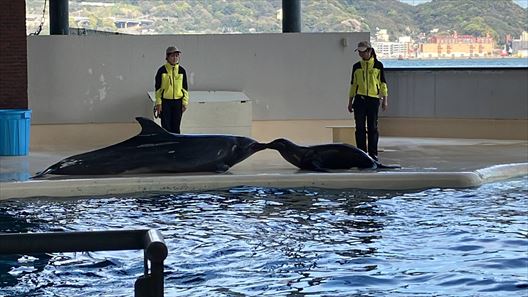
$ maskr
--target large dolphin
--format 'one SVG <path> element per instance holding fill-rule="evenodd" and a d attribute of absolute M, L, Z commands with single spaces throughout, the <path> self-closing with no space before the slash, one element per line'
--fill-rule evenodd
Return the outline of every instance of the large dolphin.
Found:
<path fill-rule="evenodd" d="M 300 146 L 288 140 L 280 138 L 263 145 L 267 148 L 277 150 L 286 161 L 299 168 L 304 170 L 319 171 L 325 171 L 335 169 L 344 169 L 357 168 L 366 169 L 389 168 L 400 168 L 400 166 L 386 166 L 374 160 L 367 154 L 361 150 L 351 145 L 338 143 L 307 146 Z"/>
<path fill-rule="evenodd" d="M 149 119 L 141 117 L 135 118 L 141 126 L 141 133 L 129 139 L 111 146 L 69 157 L 60 161 L 37 174 L 34 178 L 48 174 L 69 175 L 112 175 L 126 173 L 170 173 L 193 172 L 225 172 L 231 167 L 247 158 L 256 152 L 265 148 L 263 145 L 250 138 L 230 135 L 187 135 L 173 134 L 168 132 Z"/>

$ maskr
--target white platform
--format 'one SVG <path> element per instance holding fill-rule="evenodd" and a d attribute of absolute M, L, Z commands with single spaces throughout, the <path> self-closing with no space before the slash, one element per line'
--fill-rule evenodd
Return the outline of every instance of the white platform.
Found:
<path fill-rule="evenodd" d="M 234 166 L 225 174 L 207 173 L 172 173 L 102 176 L 49 176 L 45 179 L 27 180 L 33 174 L 66 157 L 87 151 L 81 148 L 50 147 L 46 149 L 31 151 L 28 156 L 16 157 L 0 157 L 0 199 L 20 198 L 41 196 L 58 197 L 109 195 L 147 191 L 166 192 L 197 191 L 224 188 L 243 185 L 254 186 L 287 187 L 315 187 L 345 189 L 350 188 L 388 190 L 411 190 L 427 188 L 456 188 L 477 187 L 482 184 L 515 177 L 528 175 L 528 161 L 527 157 L 528 141 L 508 140 L 429 139 L 411 138 L 382 138 L 381 143 L 385 149 L 380 155 L 383 164 L 400 164 L 402 169 L 378 171 L 353 169 L 321 173 L 301 171 L 283 159 L 278 152 L 271 150 L 263 150 Z"/>
<path fill-rule="evenodd" d="M 53 180 L 33 180 L 21 182 L 11 182 L 1 183 L 0 201 L 5 199 L 41 196 L 56 197 L 115 195 L 140 192 L 166 192 L 199 191 L 233 187 L 242 185 L 251 186 L 274 187 L 317 187 L 335 189 L 350 189 L 405 190 L 429 188 L 460 188 L 477 187 L 485 183 L 492 182 L 525 175 L 528 169 L 528 163 L 517 163 L 519 164 L 498 165 L 473 171 L 453 172 L 382 172 L 360 173 L 280 173 L 231 175 L 233 174 L 157 175 L 146 175 L 138 177 L 100 177 Z"/>
<path fill-rule="evenodd" d="M 189 103 L 188 107 L 183 116 L 181 128 L 183 134 L 229 134 L 245 136 L 251 136 L 252 120 L 252 104 L 248 97 L 242 92 L 216 91 L 191 91 Z M 148 107 L 151 114 L 155 97 L 154 91 L 147 92 L 151 102 Z M 160 124 L 160 119 L 154 119 L 156 123 Z"/>

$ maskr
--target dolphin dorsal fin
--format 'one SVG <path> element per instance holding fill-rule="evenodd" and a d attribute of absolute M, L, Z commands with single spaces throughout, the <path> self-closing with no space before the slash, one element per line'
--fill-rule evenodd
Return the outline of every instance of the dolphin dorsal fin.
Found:
<path fill-rule="evenodd" d="M 136 119 L 141 126 L 141 131 L 139 135 L 143 136 L 164 135 L 168 135 L 166 136 L 173 135 L 158 125 L 153 121 L 150 119 L 143 117 L 136 117 Z"/>

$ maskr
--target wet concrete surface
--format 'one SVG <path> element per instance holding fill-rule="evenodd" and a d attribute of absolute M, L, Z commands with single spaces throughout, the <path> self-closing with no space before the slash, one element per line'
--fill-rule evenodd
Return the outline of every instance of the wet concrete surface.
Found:
<path fill-rule="evenodd" d="M 496 165 L 528 162 L 528 141 L 514 140 L 458 139 L 422 138 L 405 138 L 388 137 L 380 139 L 380 161 L 384 164 L 399 164 L 402 168 L 397 171 L 410 172 L 456 172 L 476 170 Z M 0 156 L 0 181 L 22 181 L 62 159 L 69 156 L 85 152 L 97 148 L 91 148 L 71 146 L 67 147 L 49 147 L 33 148 L 28 156 Z M 304 173 L 287 162 L 276 151 L 268 150 L 259 152 L 228 170 L 230 174 L 287 173 Z M 361 172 L 361 170 L 351 169 L 343 172 Z M 52 178 L 67 179 L 72 177 L 64 176 Z M 175 175 L 190 175 L 188 173 Z"/>

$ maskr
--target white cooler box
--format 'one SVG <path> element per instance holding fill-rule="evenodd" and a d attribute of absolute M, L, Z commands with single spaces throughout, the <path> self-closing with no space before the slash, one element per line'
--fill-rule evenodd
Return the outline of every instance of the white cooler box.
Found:
<path fill-rule="evenodd" d="M 188 109 L 184 112 L 182 121 L 181 130 L 183 134 L 228 134 L 246 136 L 251 137 L 252 121 L 252 104 L 248 97 L 242 92 L 218 91 L 191 91 Z M 155 101 L 155 95 L 154 91 L 147 92 L 151 102 L 150 109 L 150 113 L 153 119 L 153 105 Z M 161 126 L 160 119 L 154 119 L 157 124 Z"/>

